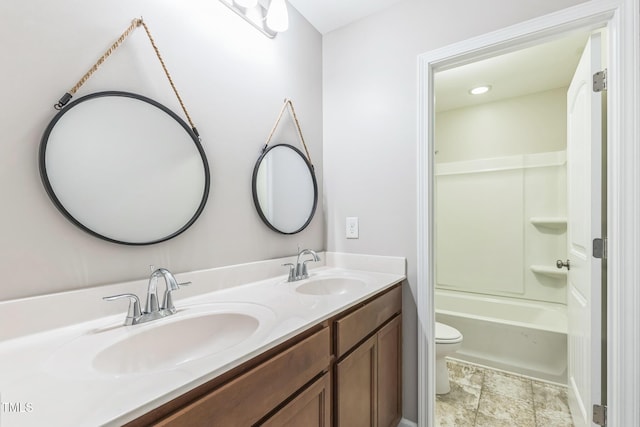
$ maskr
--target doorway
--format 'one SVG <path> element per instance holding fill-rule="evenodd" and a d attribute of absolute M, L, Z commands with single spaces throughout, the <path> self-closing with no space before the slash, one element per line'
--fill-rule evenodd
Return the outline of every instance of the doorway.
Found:
<path fill-rule="evenodd" d="M 629 46 L 638 46 L 633 36 L 638 24 L 622 24 L 623 8 L 629 14 L 635 7 L 631 2 L 622 1 L 603 4 L 591 4 L 579 6 L 454 45 L 420 56 L 418 187 L 418 280 L 417 293 L 419 318 L 418 393 L 420 426 L 433 425 L 434 371 L 434 292 L 435 274 L 434 245 L 435 239 L 433 218 L 434 206 L 434 73 L 550 40 L 579 29 L 590 31 L 606 26 L 611 36 L 608 44 L 612 60 L 608 66 L 621 80 L 608 88 L 609 122 L 619 124 L 621 130 L 637 138 L 638 134 L 633 115 L 638 113 L 636 88 L 639 84 L 631 76 L 620 71 L 634 66 L 634 61 L 629 62 L 621 56 L 622 51 L 628 52 Z M 626 332 L 625 337 L 632 338 L 631 331 L 626 326 L 635 319 L 632 311 L 638 303 L 638 294 L 621 286 L 620 280 L 623 275 L 628 278 L 637 275 L 622 262 L 629 255 L 620 251 L 621 245 L 626 248 L 639 237 L 638 227 L 619 211 L 622 198 L 631 197 L 636 201 L 635 186 L 624 180 L 624 175 L 640 164 L 637 156 L 630 157 L 629 147 L 623 143 L 619 133 L 609 129 L 608 166 L 610 196 L 608 201 L 609 225 L 609 238 L 617 243 L 609 248 L 608 271 L 609 287 L 608 306 L 625 307 L 630 311 L 608 311 L 608 326 L 611 337 L 607 345 L 607 353 L 611 362 L 607 368 L 609 389 L 609 418 L 614 421 L 637 420 L 635 412 L 623 403 L 640 393 L 637 386 L 621 377 L 619 368 L 611 369 L 618 360 L 628 370 L 639 369 L 626 363 L 624 359 L 638 361 L 638 354 L 631 348 L 625 347 L 620 332 Z M 628 230 L 626 235 L 620 231 L 622 223 Z M 619 88 L 624 82 L 626 93 Z M 633 300 L 623 300 L 623 294 Z"/>
<path fill-rule="evenodd" d="M 469 379 L 452 375 L 454 392 L 436 398 L 437 419 L 443 426 L 454 412 L 462 425 L 488 425 L 510 420 L 513 425 L 534 425 L 534 420 L 547 425 L 571 425 L 567 395 L 567 282 L 568 270 L 556 268 L 556 259 L 567 260 L 567 92 L 589 34 L 577 32 L 558 39 L 435 73 L 435 257 L 436 261 L 435 304 L 437 322 L 455 328 L 464 338 L 458 351 L 449 357 L 452 373 L 457 374 L 454 361 L 483 367 L 482 376 L 469 367 L 463 371 L 473 373 Z M 475 94 L 477 87 L 487 88 L 485 93 Z M 514 376 L 497 376 L 497 372 L 505 372 Z M 545 382 L 551 382 L 556 388 L 544 387 Z"/>
<path fill-rule="evenodd" d="M 584 327 L 601 318 L 600 285 L 578 274 L 583 268 L 569 269 L 567 238 L 571 236 L 572 264 L 591 257 L 584 257 L 589 236 L 578 236 L 589 208 L 574 203 L 590 201 L 594 193 L 589 171 L 578 168 L 591 159 L 590 141 L 591 114 L 578 118 L 575 113 L 585 111 L 576 100 L 602 99 L 601 91 L 592 95 L 585 88 L 592 80 L 588 70 L 575 74 L 595 52 L 587 48 L 603 37 L 602 32 L 574 32 L 551 41 L 435 73 L 435 273 L 435 297 L 436 321 L 459 331 L 464 338 L 460 349 L 450 356 L 452 378 L 460 376 L 459 362 L 482 366 L 487 373 L 479 376 L 469 367 L 470 377 L 454 382 L 455 392 L 439 396 L 436 402 L 441 426 L 454 416 L 466 425 L 493 424 L 509 419 L 515 425 L 549 424 L 570 426 L 569 400 L 577 426 L 591 425 L 583 401 L 588 400 L 591 387 L 600 389 L 600 377 L 590 378 L 591 364 L 599 364 L 601 349 L 597 346 L 597 357 L 591 354 L 590 342 L 584 340 Z M 496 370 L 519 378 L 500 377 L 490 384 Z M 602 145 L 599 119 L 596 143 L 600 153 Z M 587 292 L 591 284 L 598 290 L 598 299 Z M 600 177 L 601 161 L 595 159 L 594 171 Z M 596 71 L 603 69 L 598 50 Z M 474 93 L 477 87 L 485 87 L 484 93 Z M 592 315 L 592 299 L 598 303 Z M 470 379 L 486 378 L 481 384 Z M 557 387 L 546 387 L 545 382 L 552 382 Z M 567 189 L 567 170 L 571 173 Z"/>

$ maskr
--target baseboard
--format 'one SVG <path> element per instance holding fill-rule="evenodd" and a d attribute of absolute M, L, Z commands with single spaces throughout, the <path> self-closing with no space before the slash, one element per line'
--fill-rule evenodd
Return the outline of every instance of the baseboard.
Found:
<path fill-rule="evenodd" d="M 414 422 L 406 419 L 404 418 L 403 417 L 400 421 L 400 424 L 399 422 L 398 427 L 417 427 L 417 423 Z"/>

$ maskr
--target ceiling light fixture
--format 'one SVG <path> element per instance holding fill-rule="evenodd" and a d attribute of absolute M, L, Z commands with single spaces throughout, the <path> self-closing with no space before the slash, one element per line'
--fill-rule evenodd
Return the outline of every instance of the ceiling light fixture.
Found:
<path fill-rule="evenodd" d="M 491 90 L 491 86 L 489 85 L 483 85 L 485 86 L 480 86 L 473 88 L 469 90 L 469 93 L 473 95 L 478 95 L 486 93 Z"/>
<path fill-rule="evenodd" d="M 289 23 L 287 7 L 285 0 L 219 0 L 224 4 L 249 23 L 268 37 L 273 39 L 279 32 L 287 31 Z"/>

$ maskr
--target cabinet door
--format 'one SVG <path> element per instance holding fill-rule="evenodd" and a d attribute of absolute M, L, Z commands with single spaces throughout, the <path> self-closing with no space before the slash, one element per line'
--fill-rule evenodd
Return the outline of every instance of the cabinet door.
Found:
<path fill-rule="evenodd" d="M 317 380 L 281 409 L 261 425 L 265 427 L 330 427 L 330 422 L 331 395 L 330 390 L 330 375 L 327 373 Z"/>
<path fill-rule="evenodd" d="M 394 427 L 399 423 L 402 413 L 402 386 L 401 382 L 402 368 L 401 351 L 402 345 L 401 320 L 401 316 L 397 316 L 379 331 L 377 335 L 377 353 L 378 403 L 377 407 L 378 423 L 378 427 Z"/>
<path fill-rule="evenodd" d="M 376 427 L 376 403 L 377 397 L 376 386 L 377 380 L 376 357 L 377 337 L 374 335 L 358 347 L 350 354 L 337 364 L 336 369 L 336 426 L 341 427 Z"/>

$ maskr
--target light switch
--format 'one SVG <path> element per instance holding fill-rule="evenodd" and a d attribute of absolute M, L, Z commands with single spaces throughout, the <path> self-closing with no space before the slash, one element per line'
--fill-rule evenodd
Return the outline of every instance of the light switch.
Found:
<path fill-rule="evenodd" d="M 359 230 L 358 217 L 347 217 L 346 220 L 346 238 L 349 239 L 358 239 L 359 237 Z"/>

